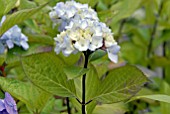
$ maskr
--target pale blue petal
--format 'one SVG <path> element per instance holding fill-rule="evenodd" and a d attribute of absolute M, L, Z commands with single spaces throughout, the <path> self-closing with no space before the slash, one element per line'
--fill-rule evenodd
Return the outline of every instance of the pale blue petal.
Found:
<path fill-rule="evenodd" d="M 2 99 L 0 99 L 0 111 L 4 110 L 5 109 L 4 100 Z"/>
<path fill-rule="evenodd" d="M 4 45 L 1 43 L 1 40 L 0 43 L 0 54 L 4 53 L 5 49 Z"/>
<path fill-rule="evenodd" d="M 14 47 L 14 43 L 10 40 L 7 40 L 6 43 L 9 49 L 12 49 Z"/>

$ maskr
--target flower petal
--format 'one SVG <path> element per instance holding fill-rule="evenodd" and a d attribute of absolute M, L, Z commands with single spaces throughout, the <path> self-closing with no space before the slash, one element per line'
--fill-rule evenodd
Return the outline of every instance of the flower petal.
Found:
<path fill-rule="evenodd" d="M 119 62 L 118 61 L 118 55 L 117 54 L 109 53 L 108 51 L 108 56 L 111 61 L 115 63 Z"/>
<path fill-rule="evenodd" d="M 91 51 L 95 51 L 96 49 L 101 47 L 103 44 L 103 38 L 99 36 L 93 36 L 92 39 L 92 41 L 89 47 L 89 48 Z"/>
<path fill-rule="evenodd" d="M 90 41 L 88 39 L 84 39 L 82 38 L 74 44 L 74 46 L 77 50 L 82 51 L 87 51 L 88 47 L 89 49 Z"/>
<path fill-rule="evenodd" d="M 14 47 L 14 43 L 10 40 L 7 40 L 6 43 L 9 49 L 12 49 Z"/>
<path fill-rule="evenodd" d="M 118 55 L 117 55 L 120 49 L 120 45 L 119 47 L 116 43 L 115 45 L 111 45 L 113 46 L 107 48 L 108 56 L 111 61 L 117 63 L 118 59 Z"/>
<path fill-rule="evenodd" d="M 4 100 L 2 99 L 0 99 L 0 111 L 4 110 L 5 109 Z"/>
<path fill-rule="evenodd" d="M 8 113 L 11 114 L 18 114 L 16 105 L 15 101 L 12 97 L 8 92 L 5 92 L 5 97 L 4 101 L 5 107 Z"/>
<path fill-rule="evenodd" d="M 27 42 L 23 40 L 23 41 L 20 42 L 21 45 L 24 50 L 26 50 L 30 47 L 29 46 Z"/>

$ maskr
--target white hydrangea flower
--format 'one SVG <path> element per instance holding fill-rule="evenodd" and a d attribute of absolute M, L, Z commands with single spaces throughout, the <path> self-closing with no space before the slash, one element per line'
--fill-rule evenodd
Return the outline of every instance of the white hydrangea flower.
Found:
<path fill-rule="evenodd" d="M 65 56 L 68 56 L 73 53 L 77 53 L 79 51 L 83 52 L 88 50 L 93 51 L 94 51 L 100 48 L 102 49 L 106 49 L 108 56 L 111 61 L 116 62 L 118 61 L 118 55 L 117 55 L 120 49 L 120 45 L 119 47 L 113 37 L 113 33 L 111 31 L 106 25 L 105 23 L 99 22 L 99 20 L 97 16 L 97 13 L 86 4 L 81 4 L 74 1 L 70 1 L 65 3 L 62 2 L 58 3 L 54 8 L 56 12 L 56 15 L 54 16 L 51 14 L 51 19 L 53 19 L 52 17 L 57 17 L 56 20 L 59 19 L 61 20 L 61 24 L 59 28 L 61 32 L 55 39 L 56 43 L 55 51 L 58 55 L 61 51 Z"/>
<path fill-rule="evenodd" d="M 16 25 L 15 25 L 7 31 L 2 35 L 0 39 L 1 46 L 1 48 L 3 44 L 3 50 L 6 46 L 10 49 L 14 48 L 14 45 L 16 45 L 23 48 L 25 50 L 27 50 L 29 47 L 28 42 L 27 44 L 28 39 L 21 31 L 21 29 Z M 3 22 L 4 22 L 6 17 L 4 15 L 3 18 L 2 18 L 0 26 L 1 26 Z M 3 53 L 2 49 L 1 52 Z"/>

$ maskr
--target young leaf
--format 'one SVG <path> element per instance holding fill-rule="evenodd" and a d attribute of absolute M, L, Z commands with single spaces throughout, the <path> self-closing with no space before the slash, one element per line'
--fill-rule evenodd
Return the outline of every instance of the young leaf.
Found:
<path fill-rule="evenodd" d="M 101 58 L 106 55 L 106 52 L 102 50 L 100 50 L 100 49 L 96 51 L 90 55 L 89 60 L 90 61 L 94 61 Z"/>
<path fill-rule="evenodd" d="M 23 69 L 25 73 L 32 82 L 37 86 L 53 94 L 65 97 L 76 96 L 74 81 L 72 80 L 67 81 L 67 76 L 64 74 L 63 69 L 66 66 L 63 60 L 59 58 L 60 57 L 53 53 L 39 53 L 41 54 L 30 55 L 32 56 L 25 57 L 22 59 L 22 63 Z"/>
<path fill-rule="evenodd" d="M 147 81 L 147 79 L 143 73 L 139 70 L 136 67 L 127 65 L 119 68 L 114 69 L 111 71 L 109 73 L 100 85 L 101 85 L 99 91 L 98 95 L 92 99 L 96 99 L 98 101 L 105 103 L 111 103 L 118 102 L 129 99 L 129 98 L 133 96 L 140 90 L 142 85 Z"/>
<path fill-rule="evenodd" d="M 25 20 L 29 18 L 40 10 L 48 4 L 47 2 L 46 4 L 44 4 L 38 7 L 30 9 L 21 10 L 7 17 L 6 20 L 5 20 L 0 28 L 0 36 L 9 29 L 16 24 L 20 23 Z"/>

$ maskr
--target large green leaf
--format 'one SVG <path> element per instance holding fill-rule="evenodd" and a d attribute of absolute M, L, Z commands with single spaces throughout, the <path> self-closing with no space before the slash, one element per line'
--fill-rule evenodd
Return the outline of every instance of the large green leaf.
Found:
<path fill-rule="evenodd" d="M 83 68 L 75 66 L 69 66 L 64 68 L 64 72 L 67 76 L 68 80 L 76 78 L 85 74 L 88 70 L 88 69 Z"/>
<path fill-rule="evenodd" d="M 75 86 L 74 85 L 74 81 L 72 80 L 67 81 L 67 77 L 63 71 L 63 67 L 65 67 L 66 66 L 63 60 L 59 58 L 60 57 L 53 53 L 39 53 L 41 54 L 30 55 L 32 56 L 24 57 L 22 60 L 22 65 L 25 73 L 32 82 L 39 87 L 53 94 L 65 97 L 76 96 Z"/>
<path fill-rule="evenodd" d="M 101 89 L 99 87 L 100 83 L 99 76 L 98 78 L 97 70 L 91 65 L 89 65 L 89 70 L 86 75 L 86 102 L 90 101 L 91 99 L 91 98 L 95 97 L 98 92 L 98 89 Z"/>
<path fill-rule="evenodd" d="M 126 106 L 122 103 L 115 103 L 113 104 L 104 104 L 96 106 L 96 108 L 95 108 L 93 113 L 91 114 L 123 114 L 127 111 L 127 107 L 124 107 Z"/>
<path fill-rule="evenodd" d="M 95 95 L 97 96 L 92 99 L 95 99 L 100 102 L 107 103 L 119 102 L 125 100 L 126 100 L 133 96 L 140 90 L 142 85 L 147 81 L 147 79 L 143 73 L 139 70 L 136 67 L 127 65 L 119 68 L 114 69 L 111 71 L 109 73 L 104 80 L 100 85 L 98 94 Z"/>
<path fill-rule="evenodd" d="M 152 95 L 146 95 L 140 96 L 136 96 L 129 100 L 131 101 L 128 102 L 135 100 L 145 98 L 149 99 L 156 100 L 167 103 L 170 103 L 170 96 L 161 94 L 154 94 Z"/>
<path fill-rule="evenodd" d="M 32 108 L 32 111 L 38 110 L 41 111 L 44 106 L 51 96 L 50 94 L 45 92 L 41 90 L 29 83 L 26 83 L 12 79 L 4 78 L 0 77 L 0 88 L 3 89 L 3 90 L 8 92 L 13 96 L 20 100 L 26 104 L 27 104 L 28 108 L 29 106 L 31 110 Z"/>
<path fill-rule="evenodd" d="M 170 107 L 170 103 L 161 102 L 160 104 L 161 106 L 161 113 L 164 114 L 168 114 L 170 111 L 169 112 Z M 163 94 L 170 95 L 170 87 L 168 83 L 164 81 L 163 82 L 161 88 L 162 88 L 161 91 Z"/>
<path fill-rule="evenodd" d="M 1 18 L 1 17 L 7 13 L 13 8 L 14 8 L 16 3 L 18 0 L 0 0 L 1 9 L 0 12 L 0 20 Z"/>
<path fill-rule="evenodd" d="M 48 4 L 47 2 L 46 4 L 44 4 L 38 7 L 30 9 L 21 10 L 15 13 L 14 13 L 6 18 L 6 19 L 3 23 L 0 29 L 0 35 L 1 35 L 9 29 L 16 24 L 20 23 L 25 20 L 29 18 L 40 10 Z"/>
<path fill-rule="evenodd" d="M 26 51 L 24 50 L 20 47 L 14 47 L 14 48 L 9 50 L 7 54 L 6 61 L 9 65 L 7 67 L 13 66 L 13 63 L 16 63 L 20 61 L 20 56 L 26 56 L 38 53 L 47 52 L 51 51 L 52 49 L 52 47 L 47 45 L 41 44 L 32 43 L 28 45 L 30 46 L 29 49 Z"/>
<path fill-rule="evenodd" d="M 61 53 L 58 55 L 66 64 L 67 62 L 67 65 L 74 65 L 78 62 L 82 62 L 80 61 L 82 60 L 79 61 L 80 57 L 81 57 L 81 53 L 73 54 L 71 54 L 71 55 L 67 57 L 65 56 Z"/>

